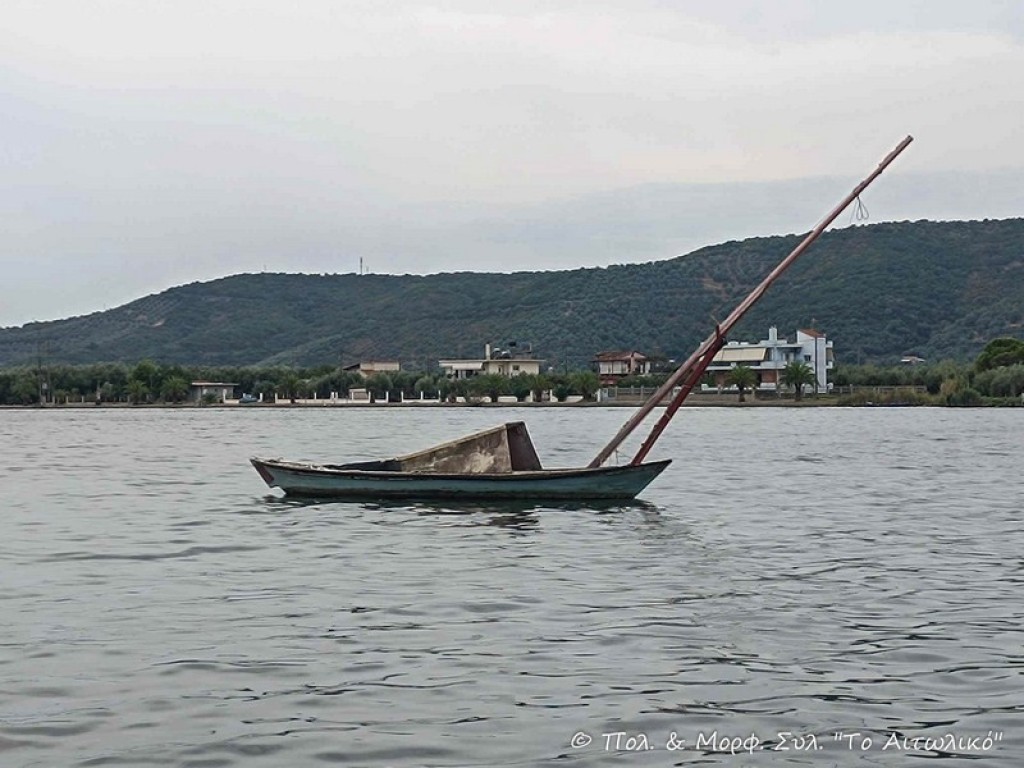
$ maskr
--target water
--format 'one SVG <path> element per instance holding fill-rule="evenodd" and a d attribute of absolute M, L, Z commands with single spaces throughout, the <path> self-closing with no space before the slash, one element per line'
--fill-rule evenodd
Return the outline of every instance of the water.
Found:
<path fill-rule="evenodd" d="M 373 766 L 694 765 L 736 768 L 918 765 L 941 754 L 893 739 L 951 735 L 959 753 L 942 765 L 1017 766 L 1024 755 L 1024 503 L 1020 468 L 1024 410 L 852 409 L 684 409 L 651 456 L 677 459 L 637 503 L 613 506 L 296 503 L 270 493 L 245 459 L 251 455 L 344 460 L 402 453 L 514 418 L 526 418 L 545 466 L 583 464 L 630 413 L 619 409 L 241 409 L 0 411 L 0 579 L 0 766 Z M 727 738 L 758 738 L 754 753 L 729 754 Z"/>

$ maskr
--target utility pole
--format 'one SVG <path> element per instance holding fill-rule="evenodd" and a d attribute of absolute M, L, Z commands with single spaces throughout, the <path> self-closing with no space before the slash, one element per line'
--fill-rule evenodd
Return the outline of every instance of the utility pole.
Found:
<path fill-rule="evenodd" d="M 819 339 L 818 332 L 815 326 L 816 319 L 812 317 L 811 320 L 811 329 L 814 334 L 813 338 L 814 350 L 813 360 L 814 370 L 814 388 L 813 395 L 816 399 L 819 393 L 820 383 L 818 368 L 818 351 Z"/>
<path fill-rule="evenodd" d="M 44 359 L 44 342 L 37 342 L 37 378 L 39 394 L 39 402 L 41 407 L 47 404 L 50 386 L 50 382 L 48 372 L 44 367 L 43 361 Z"/>

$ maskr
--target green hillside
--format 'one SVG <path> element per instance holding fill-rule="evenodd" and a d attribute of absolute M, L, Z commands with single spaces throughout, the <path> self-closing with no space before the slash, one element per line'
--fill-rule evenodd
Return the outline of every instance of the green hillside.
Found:
<path fill-rule="evenodd" d="M 558 272 L 456 273 L 426 276 L 246 274 L 174 288 L 112 310 L 69 319 L 0 330 L 0 366 L 34 362 L 41 352 L 49 362 L 136 361 L 147 357 L 165 363 L 233 365 L 346 363 L 369 359 L 398 359 L 410 366 L 430 368 L 442 357 L 480 355 L 485 342 L 526 341 L 551 364 L 582 365 L 601 349 L 632 348 L 669 357 L 683 356 L 800 240 L 796 235 L 729 242 L 660 262 Z M 828 233 L 768 292 L 733 337 L 754 340 L 775 323 L 783 336 L 813 324 L 834 339 L 839 361 L 891 363 L 910 351 L 929 359 L 974 357 L 988 339 L 1000 336 L 1024 337 L 1024 219 L 940 223 L 920 221 L 847 228 Z"/>

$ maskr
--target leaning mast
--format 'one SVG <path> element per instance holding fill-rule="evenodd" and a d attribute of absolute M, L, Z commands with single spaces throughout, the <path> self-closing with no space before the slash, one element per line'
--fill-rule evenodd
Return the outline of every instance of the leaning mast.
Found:
<path fill-rule="evenodd" d="M 676 412 L 698 382 L 718 350 L 724 345 L 727 334 L 762 296 L 768 288 L 824 231 L 896 158 L 914 139 L 909 135 L 881 161 L 877 168 L 849 193 L 833 210 L 828 213 L 788 256 L 779 263 L 763 280 L 698 347 L 694 352 L 638 410 L 590 463 L 588 467 L 599 467 L 644 420 L 656 406 L 678 386 L 680 388 L 631 461 L 631 465 L 641 464 Z"/>

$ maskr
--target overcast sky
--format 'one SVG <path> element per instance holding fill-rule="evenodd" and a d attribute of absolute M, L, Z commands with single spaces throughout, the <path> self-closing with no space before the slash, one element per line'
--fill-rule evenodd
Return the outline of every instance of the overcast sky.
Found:
<path fill-rule="evenodd" d="M 0 15 L 0 215 L 0 327 L 103 310 L 182 283 L 249 271 L 353 272 L 362 256 L 374 272 L 557 269 L 666 258 L 709 244 L 753 235 L 805 231 L 909 132 L 917 141 L 865 197 L 873 220 L 1002 218 L 1024 214 L 1024 3 L 1017 0 L 861 0 L 857 3 L 652 0 L 257 1 L 5 0 Z"/>

